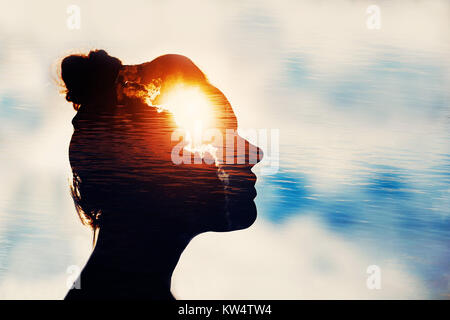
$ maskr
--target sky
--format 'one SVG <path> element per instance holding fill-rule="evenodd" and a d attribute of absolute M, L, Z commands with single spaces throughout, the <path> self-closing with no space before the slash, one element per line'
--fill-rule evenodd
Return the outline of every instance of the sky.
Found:
<path fill-rule="evenodd" d="M 61 93 L 56 68 L 63 57 L 72 53 L 85 53 L 92 49 L 103 49 L 126 64 L 143 63 L 165 53 L 183 54 L 192 59 L 227 97 L 234 109 L 241 129 L 279 130 L 279 170 L 267 176 L 259 172 L 268 162 L 256 165 L 259 219 L 251 229 L 229 233 L 207 233 L 195 238 L 184 253 L 174 274 L 172 290 L 177 298 L 353 299 L 448 298 L 450 285 L 449 247 L 450 189 L 449 172 L 450 4 L 445 1 L 340 1 L 129 1 L 125 3 L 101 1 L 10 2 L 0 14 L 0 298 L 62 298 L 65 293 L 69 265 L 83 266 L 90 254 L 92 234 L 77 218 L 68 189 L 70 174 L 67 150 L 72 131 L 71 120 L 75 113 Z M 372 265 L 380 266 L 382 288 L 373 290 L 367 288 L 367 268 Z M 67 7 L 74 4 L 80 8 L 80 29 L 69 29 Z M 367 7 L 377 5 L 380 10 L 380 29 L 369 29 Z"/>

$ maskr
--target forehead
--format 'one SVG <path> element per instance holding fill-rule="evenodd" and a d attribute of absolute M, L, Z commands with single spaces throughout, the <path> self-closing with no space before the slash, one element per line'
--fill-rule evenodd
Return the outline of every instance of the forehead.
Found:
<path fill-rule="evenodd" d="M 194 83 L 185 83 L 178 80 L 174 82 L 163 84 L 160 93 L 155 100 L 156 105 L 161 104 L 162 108 L 167 110 L 173 114 L 176 122 L 180 125 L 186 127 L 190 127 L 196 123 L 201 123 L 204 130 L 208 128 L 227 129 L 237 129 L 237 119 L 230 104 L 223 93 L 209 83 L 198 84 Z"/>
<path fill-rule="evenodd" d="M 204 119 L 209 115 L 213 120 L 210 124 L 219 129 L 237 129 L 237 119 L 229 102 L 221 91 L 212 85 L 200 69 L 189 59 L 180 55 L 164 55 L 155 59 L 150 62 L 131 66 L 124 66 L 119 76 L 122 81 L 142 84 L 154 92 L 148 92 L 152 97 L 151 101 L 147 101 L 148 104 L 159 105 L 171 112 L 185 123 L 189 121 L 197 121 L 201 118 Z"/>

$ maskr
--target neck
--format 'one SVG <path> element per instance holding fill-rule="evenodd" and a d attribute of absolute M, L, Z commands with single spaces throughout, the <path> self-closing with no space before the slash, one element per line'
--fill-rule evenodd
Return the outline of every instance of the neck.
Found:
<path fill-rule="evenodd" d="M 100 230 L 95 248 L 82 274 L 81 287 L 90 290 L 99 291 L 103 294 L 112 294 L 116 296 L 135 297 L 148 297 L 166 299 L 173 298 L 170 292 L 172 274 L 177 264 L 181 254 L 186 247 L 192 237 L 177 230 L 173 230 L 173 226 L 165 226 L 153 223 L 151 228 L 142 229 L 142 225 L 136 223 L 133 227 L 126 227 L 122 224 L 114 224 L 104 225 Z"/>

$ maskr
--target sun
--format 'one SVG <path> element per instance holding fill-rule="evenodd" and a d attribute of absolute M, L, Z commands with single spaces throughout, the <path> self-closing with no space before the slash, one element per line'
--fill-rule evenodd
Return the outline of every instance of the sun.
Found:
<path fill-rule="evenodd" d="M 160 112 L 167 111 L 171 113 L 178 128 L 184 131 L 184 139 L 188 144 L 183 148 L 194 153 L 199 153 L 203 156 L 207 152 L 215 158 L 216 148 L 209 143 L 204 143 L 203 138 L 205 131 L 209 129 L 213 129 L 216 125 L 213 112 L 213 104 L 200 86 L 196 86 L 185 84 L 177 84 L 159 97 L 159 104 L 156 106 Z"/>
<path fill-rule="evenodd" d="M 162 97 L 158 106 L 159 109 L 167 110 L 173 114 L 176 123 L 179 127 L 191 132 L 192 134 L 196 130 L 201 130 L 212 127 L 214 124 L 212 113 L 212 105 L 208 98 L 199 86 L 191 86 L 182 84 L 178 84 Z"/>

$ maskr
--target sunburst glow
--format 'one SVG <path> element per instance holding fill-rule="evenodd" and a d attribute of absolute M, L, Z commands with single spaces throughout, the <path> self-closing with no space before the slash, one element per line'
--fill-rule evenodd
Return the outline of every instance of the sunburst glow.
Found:
<path fill-rule="evenodd" d="M 212 107 L 206 95 L 201 91 L 200 87 L 196 87 L 181 85 L 177 85 L 168 93 L 163 97 L 161 103 L 158 107 L 164 110 L 170 111 L 174 116 L 175 121 L 179 127 L 191 132 L 192 132 L 213 126 Z"/>
<path fill-rule="evenodd" d="M 206 151 L 216 159 L 216 148 L 210 144 L 203 143 L 203 134 L 206 129 L 214 128 L 215 122 L 212 110 L 213 107 L 207 96 L 200 87 L 180 84 L 175 86 L 167 93 L 162 96 L 160 102 L 157 106 L 158 110 L 162 111 L 166 110 L 173 114 L 174 119 L 178 127 L 185 131 L 185 140 L 187 144 L 184 148 L 193 153 L 197 152 L 203 157 Z"/>

